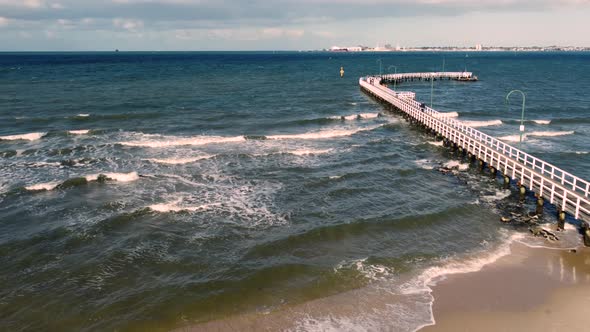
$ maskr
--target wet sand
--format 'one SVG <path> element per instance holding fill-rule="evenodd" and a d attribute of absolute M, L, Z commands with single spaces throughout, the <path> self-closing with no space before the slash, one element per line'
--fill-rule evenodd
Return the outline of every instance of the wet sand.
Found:
<path fill-rule="evenodd" d="M 417 325 L 430 325 L 430 301 L 434 296 L 433 313 L 436 324 L 423 327 L 419 332 L 449 331 L 590 331 L 590 274 L 590 248 L 578 248 L 575 253 L 565 249 L 531 248 L 517 242 L 510 244 L 510 254 L 503 256 L 475 272 L 449 274 L 433 278 L 437 284 L 431 287 L 433 293 L 421 292 L 412 295 L 390 292 L 394 284 L 381 283 L 300 304 L 283 306 L 274 310 L 254 312 L 182 327 L 176 331 L 283 331 L 287 330 L 308 331 L 410 331 Z M 309 323 L 301 325 L 302 318 L 307 318 Z"/>
<path fill-rule="evenodd" d="M 586 248 L 579 248 L 576 253 L 565 250 L 530 248 L 515 242 L 511 247 L 512 253 L 487 266 L 476 272 L 450 275 L 433 287 L 434 304 L 433 312 L 436 323 L 420 330 L 420 332 L 449 331 L 590 331 L 590 254 L 590 250 Z"/>

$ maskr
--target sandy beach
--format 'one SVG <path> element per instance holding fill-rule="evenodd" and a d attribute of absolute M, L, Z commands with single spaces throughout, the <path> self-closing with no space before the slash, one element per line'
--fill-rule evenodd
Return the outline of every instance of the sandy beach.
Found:
<path fill-rule="evenodd" d="M 293 306 L 287 306 L 275 311 L 251 313 L 184 327 L 178 331 L 283 331 L 287 330 L 306 331 L 406 331 L 412 329 L 405 319 L 425 314 L 429 311 L 429 301 L 434 297 L 432 311 L 435 323 L 424 321 L 421 332 L 446 331 L 588 331 L 588 322 L 583 319 L 590 313 L 590 248 L 564 249 L 533 248 L 516 241 L 509 245 L 510 253 L 484 266 L 475 272 L 447 274 L 433 278 L 432 292 L 427 296 L 399 296 L 383 290 L 384 283 L 376 287 L 371 286 Z M 306 316 L 310 319 L 302 325 L 301 316 Z"/>
<path fill-rule="evenodd" d="M 439 331 L 589 331 L 590 326 L 586 318 L 590 313 L 590 250 L 581 247 L 575 251 L 537 248 L 531 248 L 515 242 L 511 247 L 512 253 L 483 268 L 478 272 L 450 275 L 433 287 L 434 304 L 433 311 L 436 324 L 419 330 L 424 332 Z"/>

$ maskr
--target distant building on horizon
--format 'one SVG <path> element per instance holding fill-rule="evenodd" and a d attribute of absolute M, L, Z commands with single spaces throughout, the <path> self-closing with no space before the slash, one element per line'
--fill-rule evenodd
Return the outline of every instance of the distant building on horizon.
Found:
<path fill-rule="evenodd" d="M 478 44 L 475 46 L 475 50 L 478 51 L 482 51 L 483 49 L 483 48 L 482 44 Z"/>

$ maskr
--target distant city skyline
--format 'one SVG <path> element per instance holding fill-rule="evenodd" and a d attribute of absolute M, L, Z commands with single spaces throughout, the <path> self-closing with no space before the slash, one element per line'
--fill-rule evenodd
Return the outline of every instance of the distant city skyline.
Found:
<path fill-rule="evenodd" d="M 590 0 L 480 0 L 388 0 L 255 0 L 246 2 L 235 0 L 0 0 L 0 51 L 22 51 L 159 50 L 298 50 L 325 49 L 335 45 L 346 46 L 366 45 L 371 47 L 388 44 L 408 47 L 439 46 L 475 47 L 478 43 L 487 46 L 569 46 L 590 47 L 590 19 Z"/>

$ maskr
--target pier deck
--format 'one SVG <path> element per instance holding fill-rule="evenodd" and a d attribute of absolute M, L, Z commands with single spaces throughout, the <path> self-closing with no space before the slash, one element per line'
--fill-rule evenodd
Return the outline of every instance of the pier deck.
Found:
<path fill-rule="evenodd" d="M 466 125 L 415 100 L 415 94 L 411 92 L 398 92 L 390 89 L 382 84 L 392 81 L 401 81 L 411 79 L 436 79 L 445 78 L 461 80 L 473 80 L 478 79 L 469 72 L 440 72 L 438 73 L 405 73 L 363 77 L 359 81 L 361 88 L 378 99 L 404 113 L 464 151 L 471 154 L 486 164 L 521 184 L 572 216 L 576 219 L 586 222 L 590 222 L 590 182 L 582 179 L 504 142 Z"/>

